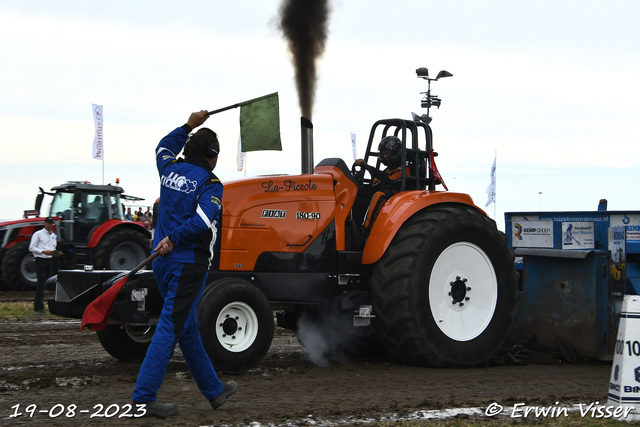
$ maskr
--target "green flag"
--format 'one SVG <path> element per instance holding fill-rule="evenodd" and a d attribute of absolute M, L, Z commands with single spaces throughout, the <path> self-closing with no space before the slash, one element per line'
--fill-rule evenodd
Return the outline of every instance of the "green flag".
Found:
<path fill-rule="evenodd" d="M 240 125 L 242 152 L 266 150 L 282 150 L 280 137 L 279 116 L 279 103 L 278 92 L 238 104 L 241 106 L 240 115 Z"/>

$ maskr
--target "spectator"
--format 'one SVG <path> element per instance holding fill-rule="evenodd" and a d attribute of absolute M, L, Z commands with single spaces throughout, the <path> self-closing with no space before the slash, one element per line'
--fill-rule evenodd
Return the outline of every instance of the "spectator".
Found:
<path fill-rule="evenodd" d="M 53 217 L 49 217 L 44 220 L 44 228 L 34 233 L 32 236 L 29 250 L 33 253 L 36 273 L 38 282 L 34 300 L 34 312 L 38 314 L 48 314 L 44 307 L 44 300 L 45 282 L 50 275 L 52 270 L 52 257 L 60 257 L 60 252 L 56 250 L 57 242 L 57 236 L 52 230 L 55 223 Z"/>

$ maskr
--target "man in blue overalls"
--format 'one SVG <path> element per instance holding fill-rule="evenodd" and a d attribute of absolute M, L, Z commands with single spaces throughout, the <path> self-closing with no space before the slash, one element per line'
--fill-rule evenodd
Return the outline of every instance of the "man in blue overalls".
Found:
<path fill-rule="evenodd" d="M 164 304 L 154 336 L 143 361 L 132 398 L 134 403 L 146 403 L 146 415 L 165 417 L 177 414 L 179 409 L 177 404 L 161 404 L 156 401 L 158 391 L 163 381 L 175 344 L 179 344 L 190 371 L 198 387 L 214 409 L 222 405 L 238 389 L 234 380 L 222 385 L 203 347 L 198 327 L 196 309 L 206 282 L 217 233 L 217 225 L 220 213 L 223 187 L 218 178 L 212 172 L 216 165 L 220 147 L 216 133 L 207 128 L 202 128 L 189 138 L 189 133 L 208 119 L 208 111 L 192 113 L 186 124 L 176 129 L 161 140 L 156 150 L 156 158 L 161 184 L 158 221 L 154 236 L 155 251 L 160 251 L 160 256 L 153 264 L 153 272 L 164 300 Z M 184 146 L 184 158 L 176 158 Z"/>

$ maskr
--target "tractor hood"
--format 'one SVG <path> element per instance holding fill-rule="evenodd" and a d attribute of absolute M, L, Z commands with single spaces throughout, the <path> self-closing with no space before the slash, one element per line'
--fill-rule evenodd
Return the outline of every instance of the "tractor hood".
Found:
<path fill-rule="evenodd" d="M 0 229 L 12 226 L 17 224 L 26 225 L 42 225 L 46 217 L 37 217 L 35 218 L 30 218 L 0 222 Z"/>

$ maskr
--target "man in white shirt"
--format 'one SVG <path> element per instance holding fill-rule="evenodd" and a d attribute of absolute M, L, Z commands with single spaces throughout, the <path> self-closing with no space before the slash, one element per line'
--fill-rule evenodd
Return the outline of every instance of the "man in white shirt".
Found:
<path fill-rule="evenodd" d="M 52 257 L 59 257 L 61 253 L 56 250 L 57 240 L 57 236 L 52 230 L 55 223 L 53 217 L 49 217 L 44 220 L 44 228 L 34 233 L 31 239 L 29 250 L 33 253 L 38 284 L 36 290 L 34 301 L 34 312 L 41 314 L 47 313 L 44 307 L 44 300 L 45 283 L 51 272 Z"/>

